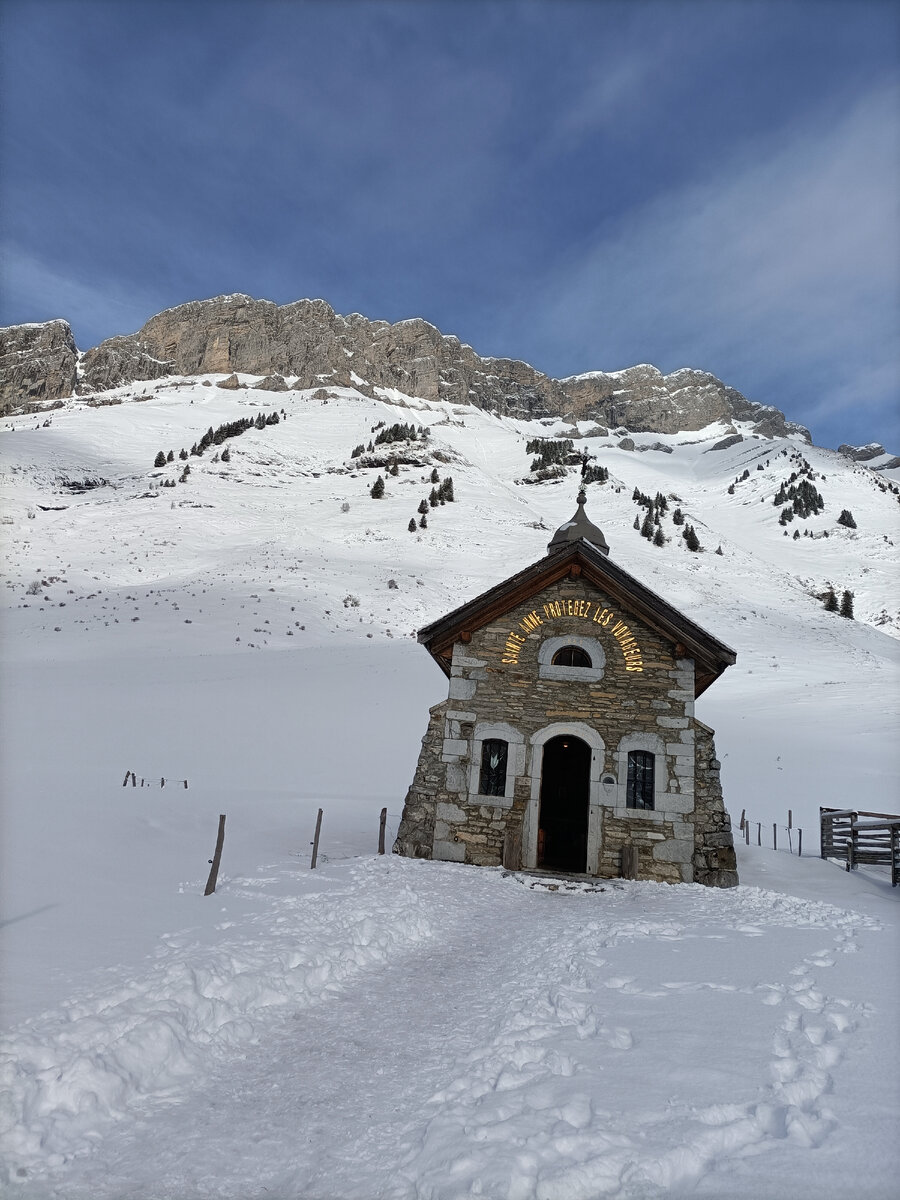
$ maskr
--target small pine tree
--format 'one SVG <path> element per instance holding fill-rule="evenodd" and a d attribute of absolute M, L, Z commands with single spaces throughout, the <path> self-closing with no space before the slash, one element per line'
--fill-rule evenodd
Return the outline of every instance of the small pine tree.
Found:
<path fill-rule="evenodd" d="M 795 529 L 793 535 L 793 540 L 799 540 L 800 534 L 800 533 L 799 529 Z"/>
<path fill-rule="evenodd" d="M 673 523 L 676 525 L 683 525 L 685 519 L 680 507 L 674 510 L 672 516 Z"/>
<path fill-rule="evenodd" d="M 166 462 L 173 462 L 174 458 L 174 452 L 170 449 L 166 457 Z"/>
<path fill-rule="evenodd" d="M 658 547 L 664 546 L 666 542 L 666 539 L 663 533 L 661 526 L 657 526 L 653 538 L 653 544 Z"/>
<path fill-rule="evenodd" d="M 225 463 L 230 462 L 230 451 L 226 446 L 221 453 L 221 461 Z"/>
<path fill-rule="evenodd" d="M 698 552 L 702 548 L 698 537 L 692 525 L 686 525 L 683 536 L 688 549 L 693 552 Z"/>
<path fill-rule="evenodd" d="M 431 508 L 434 508 L 438 506 L 439 500 L 437 490 L 433 487 L 429 496 L 429 503 Z"/>
<path fill-rule="evenodd" d="M 408 527 L 409 532 L 416 532 L 417 526 L 415 518 L 411 518 L 409 522 Z"/>
<path fill-rule="evenodd" d="M 442 486 L 443 490 L 443 498 L 448 502 L 455 502 L 454 489 L 452 477 L 448 476 L 443 482 Z"/>
<path fill-rule="evenodd" d="M 636 515 L 634 520 L 633 527 L 636 530 L 641 530 L 641 523 L 640 519 L 638 515 Z"/>
<path fill-rule="evenodd" d="M 359 444 L 352 450 L 351 458 L 355 458 L 361 456 L 365 449 L 363 444 Z"/>
<path fill-rule="evenodd" d="M 370 490 L 370 496 L 375 499 L 379 499 L 383 498 L 385 489 L 385 483 L 383 478 L 380 474 L 376 479 Z"/>
<path fill-rule="evenodd" d="M 839 603 L 833 587 L 829 587 L 825 595 L 823 604 L 826 611 L 831 612 L 839 612 Z"/>
<path fill-rule="evenodd" d="M 716 555 L 723 556 L 723 550 L 721 544 L 717 547 L 717 548 L 715 552 Z"/>
<path fill-rule="evenodd" d="M 430 479 L 431 484 L 438 484 L 440 481 L 440 477 L 437 468 L 433 468 Z"/>
<path fill-rule="evenodd" d="M 844 590 L 842 594 L 840 605 L 840 614 L 843 618 L 854 620 L 853 601 L 854 597 L 852 592 L 848 590 Z"/>
<path fill-rule="evenodd" d="M 182 448 L 179 453 L 179 459 L 183 461 L 188 459 L 188 453 L 186 449 Z"/>
<path fill-rule="evenodd" d="M 388 469 L 391 476 L 395 477 L 399 475 L 399 466 L 396 460 L 395 460 Z"/>
<path fill-rule="evenodd" d="M 735 486 L 736 485 L 732 484 L 727 488 L 727 492 L 730 496 L 735 494 Z"/>
<path fill-rule="evenodd" d="M 427 513 L 429 509 L 429 504 L 426 499 L 422 499 L 419 504 L 417 508 L 418 512 L 423 515 Z"/>
<path fill-rule="evenodd" d="M 157 454 L 154 463 L 154 467 L 158 468 L 160 467 L 164 467 L 166 462 L 166 456 L 164 451 L 160 450 Z"/>
<path fill-rule="evenodd" d="M 853 516 L 849 509 L 843 509 L 839 517 L 837 523 L 851 529 L 856 529 L 857 525 Z"/>
<path fill-rule="evenodd" d="M 419 527 L 424 529 L 428 527 L 427 524 L 427 518 L 424 512 L 420 518 L 419 523 Z"/>
<path fill-rule="evenodd" d="M 642 536 L 649 539 L 653 538 L 654 531 L 653 522 L 650 513 L 648 512 L 640 528 L 641 537 Z"/>

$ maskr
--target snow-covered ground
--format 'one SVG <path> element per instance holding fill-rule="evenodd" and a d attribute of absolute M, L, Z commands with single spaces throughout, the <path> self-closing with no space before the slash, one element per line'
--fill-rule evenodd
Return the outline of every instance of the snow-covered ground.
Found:
<path fill-rule="evenodd" d="M 7 1189 L 23 1198 L 356 1197 L 650 1197 L 660 1194 L 749 1197 L 892 1197 L 898 1171 L 898 897 L 877 871 L 851 876 L 816 858 L 818 805 L 898 810 L 897 498 L 870 469 L 801 443 L 753 439 L 711 452 L 726 430 L 633 440 L 671 444 L 674 453 L 617 450 L 614 437 L 578 441 L 611 470 L 610 483 L 589 485 L 589 508 L 619 562 L 738 651 L 738 662 L 698 703 L 698 715 L 716 728 L 728 808 L 762 825 L 764 845 L 741 852 L 741 888 L 727 893 L 614 881 L 554 890 L 502 872 L 374 857 L 381 806 L 395 831 L 428 714 L 447 684 L 412 636 L 415 629 L 542 555 L 551 530 L 572 513 L 577 481 L 527 486 L 526 439 L 562 430 L 392 395 L 379 402 L 345 389 L 325 403 L 308 393 L 227 392 L 197 382 L 120 388 L 125 404 L 95 409 L 75 400 L 49 415 L 0 422 L 4 554 L 2 720 L 2 1150 Z M 429 425 L 429 450 L 370 499 L 375 475 L 348 458 L 379 421 Z M 802 455 L 814 468 L 827 511 L 802 523 L 817 537 L 784 537 L 771 498 Z M 690 555 L 667 517 L 667 546 L 655 548 L 633 530 L 633 488 L 675 496 L 706 550 Z M 287 420 L 228 441 L 230 464 L 191 456 L 189 482 L 159 489 L 207 427 L 283 407 Z M 427 530 L 407 531 L 435 467 L 454 478 L 456 502 L 429 511 Z M 228 814 L 222 872 L 215 897 L 202 897 L 219 812 Z M 804 858 L 765 848 L 790 811 L 804 834 Z M 816 596 L 829 584 L 855 592 L 856 622 L 825 612 Z M 307 870 L 317 807 L 325 809 L 318 871 Z M 109 483 L 80 494 L 62 485 L 88 477 Z M 154 455 L 172 448 L 176 462 L 155 471 Z M 843 507 L 854 512 L 856 531 L 835 525 Z"/>

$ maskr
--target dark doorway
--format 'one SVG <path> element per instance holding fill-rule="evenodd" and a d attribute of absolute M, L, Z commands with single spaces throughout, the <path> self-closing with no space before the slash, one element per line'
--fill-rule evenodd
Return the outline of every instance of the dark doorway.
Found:
<path fill-rule="evenodd" d="M 578 873 L 586 872 L 591 749 L 585 742 L 575 737 L 563 735 L 551 739 L 544 745 L 541 780 L 538 848 L 538 867 Z"/>

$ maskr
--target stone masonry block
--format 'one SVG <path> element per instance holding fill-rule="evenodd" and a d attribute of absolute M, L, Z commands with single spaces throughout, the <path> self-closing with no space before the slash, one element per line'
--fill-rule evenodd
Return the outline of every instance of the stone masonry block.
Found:
<path fill-rule="evenodd" d="M 461 862 L 465 862 L 465 844 L 446 840 L 435 840 L 433 847 L 433 858 L 440 861 Z"/>
<path fill-rule="evenodd" d="M 654 845 L 653 856 L 656 861 L 680 863 L 691 862 L 693 851 L 693 841 L 675 839 L 671 839 Z"/>
<path fill-rule="evenodd" d="M 461 823 L 466 821 L 467 815 L 465 811 L 460 807 L 452 803 L 442 802 L 438 802 L 436 806 L 435 813 L 436 819 L 449 822 Z"/>
<path fill-rule="evenodd" d="M 450 699 L 465 700 L 470 700 L 475 696 L 477 687 L 476 681 L 459 677 L 454 677 L 450 679 L 449 693 Z"/>

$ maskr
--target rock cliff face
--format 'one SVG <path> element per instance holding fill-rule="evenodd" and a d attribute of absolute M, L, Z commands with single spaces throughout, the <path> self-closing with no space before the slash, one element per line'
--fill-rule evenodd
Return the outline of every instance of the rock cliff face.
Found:
<path fill-rule="evenodd" d="M 27 324 L 0 329 L 0 413 L 29 402 L 57 399 L 72 395 L 76 380 L 77 349 L 71 329 L 66 321 L 60 319 L 38 324 Z"/>
<path fill-rule="evenodd" d="M 637 431 L 671 432 L 699 429 L 715 420 L 748 419 L 764 434 L 808 433 L 775 410 L 752 402 L 708 373 L 686 369 L 664 376 L 653 366 L 639 366 L 615 373 L 595 372 L 558 381 L 517 360 L 481 358 L 471 347 L 418 318 L 392 324 L 353 314 L 343 317 L 322 300 L 303 300 L 283 306 L 238 294 L 185 304 L 153 316 L 136 334 L 108 339 L 84 355 L 77 391 L 100 391 L 125 383 L 164 376 L 240 372 L 271 377 L 295 377 L 297 388 L 352 385 L 367 393 L 374 388 L 391 388 L 430 400 L 441 399 L 520 417 L 543 416 L 595 417 L 604 423 Z M 13 380 L 4 393 L 7 408 L 26 397 Z M 72 370 L 68 390 L 55 390 L 52 395 L 70 395 L 74 386 L 74 342 Z"/>

